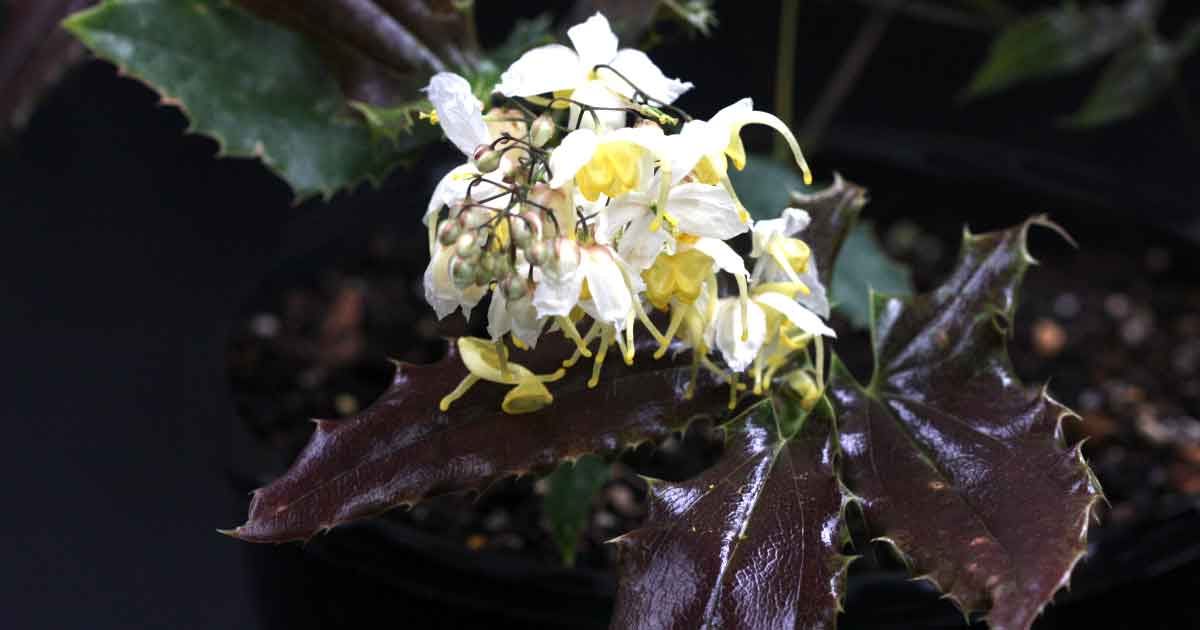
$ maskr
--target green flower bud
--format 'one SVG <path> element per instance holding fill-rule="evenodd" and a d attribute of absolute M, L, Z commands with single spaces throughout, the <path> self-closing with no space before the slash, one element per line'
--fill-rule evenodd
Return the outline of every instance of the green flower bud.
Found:
<path fill-rule="evenodd" d="M 460 215 L 459 220 L 465 229 L 472 230 L 488 223 L 492 217 L 492 212 L 482 207 L 474 206 L 464 210 Z"/>
<path fill-rule="evenodd" d="M 477 238 L 474 232 L 462 232 L 455 241 L 456 255 L 461 258 L 473 261 L 477 259 L 481 253 L 481 239 Z"/>
<path fill-rule="evenodd" d="M 536 147 L 541 147 L 554 138 L 556 131 L 556 125 L 552 117 L 548 113 L 543 113 L 534 120 L 530 128 L 531 143 Z"/>
<path fill-rule="evenodd" d="M 476 149 L 473 156 L 472 161 L 477 170 L 481 173 L 490 173 L 494 171 L 499 167 L 501 159 L 501 153 L 486 144 L 481 144 Z"/>
<path fill-rule="evenodd" d="M 442 222 L 438 229 L 437 236 L 438 241 L 444 246 L 451 246 L 455 243 L 462 231 L 462 225 L 456 220 L 448 220 Z"/>
<path fill-rule="evenodd" d="M 455 287 L 462 289 L 472 286 L 475 282 L 475 276 L 477 269 L 476 265 L 470 261 L 456 256 L 451 259 L 450 266 L 450 274 Z"/>
<path fill-rule="evenodd" d="M 527 261 L 535 267 L 545 265 L 552 262 L 554 257 L 554 248 L 552 243 L 548 241 L 536 241 L 524 250 L 524 255 Z"/>
<path fill-rule="evenodd" d="M 507 277 L 500 283 L 500 287 L 505 297 L 509 300 L 518 300 L 524 297 L 528 294 L 528 284 L 525 278 L 515 274 Z"/>

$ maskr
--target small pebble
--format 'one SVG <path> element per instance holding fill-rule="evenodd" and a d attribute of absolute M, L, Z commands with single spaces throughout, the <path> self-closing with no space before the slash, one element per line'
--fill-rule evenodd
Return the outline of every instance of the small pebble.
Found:
<path fill-rule="evenodd" d="M 1121 335 L 1123 339 L 1128 345 L 1135 346 L 1139 345 L 1148 338 L 1153 329 L 1153 318 L 1149 311 L 1140 310 L 1137 314 L 1127 319 L 1121 326 Z"/>
<path fill-rule="evenodd" d="M 1038 354 L 1044 357 L 1053 357 L 1060 353 L 1066 344 L 1067 334 L 1063 327 L 1053 320 L 1046 318 L 1040 318 L 1034 324 L 1032 330 L 1032 342 Z"/>
<path fill-rule="evenodd" d="M 1132 312 L 1132 303 L 1129 297 L 1122 293 L 1113 293 L 1106 297 L 1104 303 L 1104 307 L 1109 316 L 1115 319 L 1123 319 L 1129 316 Z"/>
<path fill-rule="evenodd" d="M 1086 388 L 1079 394 L 1077 403 L 1081 411 L 1088 412 L 1095 411 L 1101 408 L 1104 402 L 1104 396 L 1100 391 L 1090 388 Z"/>
<path fill-rule="evenodd" d="M 255 336 L 262 338 L 273 338 L 280 332 L 281 325 L 279 318 L 273 314 L 269 313 L 260 313 L 253 316 L 250 322 L 250 329 Z"/>
<path fill-rule="evenodd" d="M 346 416 L 356 413 L 360 408 L 357 398 L 351 394 L 347 393 L 340 393 L 334 397 L 334 407 L 339 415 Z"/>
<path fill-rule="evenodd" d="M 496 532 L 507 528 L 510 522 L 509 514 L 502 510 L 494 510 L 485 516 L 483 523 L 484 529 L 492 532 Z"/>
<path fill-rule="evenodd" d="M 610 529 L 616 526 L 618 522 L 618 520 L 616 516 L 610 512 L 603 510 L 601 510 L 596 512 L 593 518 L 593 523 L 596 528 L 601 529 Z"/>
<path fill-rule="evenodd" d="M 635 498 L 633 491 L 627 486 L 621 483 L 614 483 L 609 486 L 606 491 L 607 497 L 613 508 L 620 514 L 627 517 L 635 516 L 639 514 L 640 510 Z"/>
<path fill-rule="evenodd" d="M 1068 292 L 1060 294 L 1056 297 L 1053 303 L 1053 311 L 1056 316 L 1065 319 L 1070 319 L 1079 314 L 1081 307 L 1079 298 L 1073 293 Z"/>

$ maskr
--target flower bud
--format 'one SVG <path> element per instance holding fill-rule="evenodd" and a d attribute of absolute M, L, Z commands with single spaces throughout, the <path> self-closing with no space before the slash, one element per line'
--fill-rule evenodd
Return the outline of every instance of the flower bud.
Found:
<path fill-rule="evenodd" d="M 481 265 L 477 265 L 477 267 L 474 278 L 474 285 L 487 286 L 492 281 L 493 277 L 492 272 Z M 486 256 L 481 258 L 480 262 L 487 260 Z"/>
<path fill-rule="evenodd" d="M 449 246 L 454 245 L 462 230 L 461 224 L 456 220 L 444 220 L 438 229 L 437 236 L 438 241 L 444 246 Z"/>
<path fill-rule="evenodd" d="M 517 274 L 513 274 L 504 279 L 499 285 L 505 297 L 509 300 L 518 300 L 526 296 L 528 292 L 528 283 L 524 278 Z"/>
<path fill-rule="evenodd" d="M 510 231 L 513 241 L 518 247 L 527 248 L 531 242 L 540 236 L 541 221 L 536 213 L 528 211 L 517 216 L 510 218 Z"/>
<path fill-rule="evenodd" d="M 536 147 L 541 147 L 554 138 L 556 131 L 556 125 L 552 117 L 548 113 L 543 113 L 534 120 L 530 128 L 531 143 Z"/>
<path fill-rule="evenodd" d="M 492 217 L 492 213 L 483 207 L 473 206 L 464 210 L 459 216 L 459 220 L 465 229 L 472 230 L 488 223 Z"/>
<path fill-rule="evenodd" d="M 460 258 L 474 261 L 481 255 L 481 242 L 473 232 L 468 231 L 460 234 L 455 242 L 456 254 Z"/>
<path fill-rule="evenodd" d="M 524 255 L 527 261 L 532 265 L 536 267 L 546 265 L 552 263 L 554 256 L 554 248 L 552 242 L 548 241 L 535 241 L 529 247 L 524 250 Z"/>
<path fill-rule="evenodd" d="M 465 289 L 475 283 L 475 276 L 477 269 L 476 265 L 470 261 L 456 256 L 451 259 L 450 266 L 450 274 L 455 287 L 459 289 Z"/>
<path fill-rule="evenodd" d="M 472 160 L 474 167 L 481 173 L 490 173 L 494 171 L 499 167 L 501 159 L 501 153 L 490 146 L 486 144 L 480 144 L 476 149 L 473 155 Z"/>

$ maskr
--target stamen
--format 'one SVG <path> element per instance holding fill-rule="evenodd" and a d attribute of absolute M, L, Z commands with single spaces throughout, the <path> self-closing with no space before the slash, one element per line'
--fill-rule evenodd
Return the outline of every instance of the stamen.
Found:
<path fill-rule="evenodd" d="M 593 324 L 583 338 L 581 343 L 571 357 L 561 363 L 564 368 L 569 368 L 575 365 L 582 355 L 580 348 L 587 352 L 587 347 L 599 334 L 601 325 L 597 322 L 593 322 Z M 591 353 L 589 350 L 586 356 L 591 357 Z"/>
<path fill-rule="evenodd" d="M 602 366 L 607 354 L 608 348 L 613 344 L 613 329 L 611 325 L 604 325 L 602 331 L 600 344 L 593 362 L 592 376 L 587 383 L 588 388 L 593 388 L 597 386 L 599 382 L 599 378 Z"/>
<path fill-rule="evenodd" d="M 666 339 L 669 343 L 669 337 L 665 337 L 657 328 L 649 318 L 642 305 L 639 299 L 635 297 L 632 302 L 638 319 L 643 325 L 660 344 Z"/>
<path fill-rule="evenodd" d="M 656 360 L 662 358 L 665 354 L 670 346 L 670 342 L 675 336 L 684 318 L 685 312 L 689 306 L 684 306 L 676 302 L 672 304 L 671 318 L 666 332 L 660 341 L 660 345 L 653 356 Z"/>
<path fill-rule="evenodd" d="M 762 380 L 763 362 L 763 354 L 761 351 L 754 359 L 752 370 L 752 375 L 754 382 L 753 393 L 760 396 L 763 392 Z"/>
<path fill-rule="evenodd" d="M 767 251 L 787 275 L 791 282 L 803 284 L 801 280 L 792 267 L 785 254 L 782 250 L 782 247 L 776 239 L 772 239 L 772 241 L 767 247 Z"/>
<path fill-rule="evenodd" d="M 581 338 L 579 333 L 573 322 L 568 317 L 562 316 L 557 316 L 556 320 L 565 335 L 576 344 L 576 353 L 589 358 L 592 356 L 591 352 L 587 347 L 587 343 Z"/>
<path fill-rule="evenodd" d="M 480 378 L 472 374 L 468 374 L 453 391 L 441 399 L 439 403 L 439 409 L 443 412 L 448 411 L 451 404 L 463 396 Z"/>
<path fill-rule="evenodd" d="M 632 365 L 636 349 L 634 343 L 634 318 L 627 318 L 625 331 L 626 343 L 624 350 L 623 357 L 626 365 Z"/>

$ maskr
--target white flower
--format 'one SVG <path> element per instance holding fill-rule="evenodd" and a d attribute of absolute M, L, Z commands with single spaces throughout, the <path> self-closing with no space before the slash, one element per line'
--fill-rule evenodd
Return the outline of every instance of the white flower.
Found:
<path fill-rule="evenodd" d="M 726 363 L 732 371 L 741 372 L 750 366 L 762 351 L 765 342 L 778 334 L 778 330 L 767 331 L 767 309 L 777 312 L 798 328 L 808 334 L 835 337 L 836 333 L 815 314 L 784 294 L 771 291 L 755 292 L 745 306 L 745 321 L 741 301 L 735 296 L 719 300 L 715 315 L 706 334 L 709 346 L 718 349 Z"/>
<path fill-rule="evenodd" d="M 560 188 L 574 179 L 580 193 L 588 200 L 594 201 L 602 194 L 615 198 L 630 191 L 643 190 L 649 185 L 652 176 L 655 157 L 661 150 L 664 134 L 658 127 L 634 127 L 599 133 L 587 128 L 578 129 L 568 134 L 551 154 L 549 162 L 552 177 L 549 183 L 552 188 Z"/>
<path fill-rule="evenodd" d="M 492 299 L 488 312 L 487 330 L 493 340 L 500 340 L 505 334 L 510 333 L 523 343 L 531 348 L 535 347 L 546 320 L 539 316 L 530 295 L 517 300 L 508 300 L 498 285 L 492 292 Z"/>
<path fill-rule="evenodd" d="M 802 271 L 795 269 L 789 259 L 789 253 L 793 252 L 796 245 L 790 241 L 808 226 L 811 219 L 806 211 L 794 208 L 786 208 L 780 218 L 755 222 L 753 229 L 751 257 L 756 258 L 752 274 L 753 283 L 760 284 L 774 282 L 800 282 L 809 289 L 809 293 L 799 295 L 797 301 L 825 319 L 829 317 L 830 309 L 826 289 L 821 282 L 816 260 L 809 255 Z"/>
<path fill-rule="evenodd" d="M 806 183 L 811 181 L 811 174 L 802 152 L 793 134 L 780 119 L 768 113 L 754 110 L 752 99 L 745 98 L 721 110 L 707 121 L 695 120 L 685 123 L 679 134 L 670 137 L 666 147 L 674 182 L 690 173 L 703 183 L 723 185 L 736 197 L 728 178 L 728 160 L 732 160 L 738 170 L 744 169 L 746 154 L 740 135 L 742 127 L 749 124 L 760 124 L 768 126 L 780 133 L 791 148 L 795 161 L 802 171 Z"/>
<path fill-rule="evenodd" d="M 439 320 L 461 308 L 465 317 L 469 318 L 470 312 L 487 291 L 483 286 L 472 286 L 462 290 L 455 286 L 450 276 L 449 267 L 453 252 L 453 248 L 437 246 L 423 277 L 423 283 L 426 301 L 434 308 Z"/>
<path fill-rule="evenodd" d="M 690 182 L 670 187 L 664 212 L 674 222 L 677 233 L 682 235 L 682 248 L 695 247 L 713 258 L 721 268 L 731 273 L 747 274 L 741 257 L 724 242 L 748 230 L 750 226 L 741 220 L 735 202 L 723 188 L 695 182 Z M 609 243 L 623 227 L 617 251 L 632 269 L 640 271 L 652 265 L 660 252 L 673 253 L 681 249 L 680 241 L 665 229 L 650 229 L 657 215 L 651 207 L 660 196 L 661 180 L 656 177 L 646 193 L 633 192 L 613 201 L 602 211 L 597 224 L 597 240 Z"/>
<path fill-rule="evenodd" d="M 618 49 L 618 40 L 603 14 L 597 13 L 584 22 L 568 29 L 567 34 L 575 50 L 557 43 L 536 48 L 525 53 L 504 72 L 495 90 L 507 96 L 531 96 L 548 93 L 579 90 L 587 81 L 600 80 L 610 89 L 628 98 L 634 95 L 633 88 L 613 72 L 603 68 L 595 70 L 598 65 L 610 66 L 651 97 L 670 103 L 692 87 L 691 83 L 668 78 L 662 72 L 643 52 L 632 49 Z"/>

